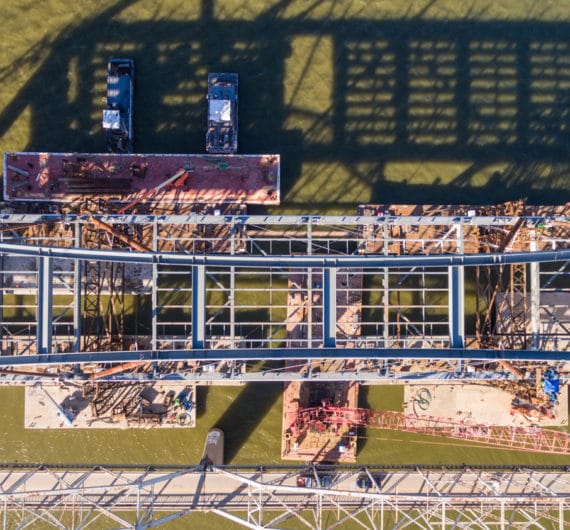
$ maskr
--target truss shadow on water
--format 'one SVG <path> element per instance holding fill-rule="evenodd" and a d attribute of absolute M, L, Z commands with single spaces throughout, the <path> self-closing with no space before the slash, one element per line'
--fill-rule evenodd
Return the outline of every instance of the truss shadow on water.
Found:
<path fill-rule="evenodd" d="M 360 408 L 371 409 L 371 404 L 369 400 L 369 396 L 370 388 L 364 385 L 360 385 L 359 392 L 358 407 Z M 364 427 L 359 427 L 358 435 L 357 448 L 358 454 L 360 454 L 367 444 L 367 431 Z"/>
<path fill-rule="evenodd" d="M 25 110 L 30 112 L 31 134 L 27 150 L 99 152 L 104 144 L 99 121 L 105 95 L 105 64 L 110 55 L 127 54 L 137 61 L 136 116 L 136 147 L 139 152 L 204 152 L 206 73 L 213 70 L 236 71 L 240 76 L 240 151 L 245 152 L 281 152 L 283 160 L 282 184 L 284 196 L 310 164 L 338 163 L 375 188 L 373 196 L 385 202 L 408 201 L 441 202 L 442 187 L 450 199 L 473 202 L 472 192 L 493 201 L 526 196 L 537 202 L 570 200 L 568 189 L 558 174 L 534 171 L 532 164 L 565 161 L 570 140 L 570 90 L 566 81 L 570 72 L 570 23 L 529 21 L 442 21 L 415 19 L 373 20 L 362 18 L 319 20 L 302 15 L 286 16 L 287 0 L 249 20 L 216 17 L 215 1 L 203 0 L 200 18 L 187 21 L 167 20 L 123 21 L 116 16 L 134 2 L 120 2 L 96 16 L 69 27 L 59 35 L 30 48 L 0 72 L 1 77 L 40 62 L 40 67 L 0 113 L 0 135 L 4 135 Z M 471 161 L 481 168 L 501 160 L 519 165 L 518 177 L 506 170 L 482 189 L 465 172 L 455 182 L 422 186 L 387 180 L 382 170 L 389 161 Z M 291 59 L 302 60 L 307 77 L 315 67 L 317 80 L 328 71 L 309 98 L 300 88 L 287 95 Z M 316 66 L 295 46 L 306 37 L 331 46 L 331 64 Z M 336 202 L 333 180 L 321 189 L 322 200 Z M 528 168 L 533 169 L 533 179 L 519 179 Z M 326 100 L 327 105 L 310 106 L 317 99 Z"/>

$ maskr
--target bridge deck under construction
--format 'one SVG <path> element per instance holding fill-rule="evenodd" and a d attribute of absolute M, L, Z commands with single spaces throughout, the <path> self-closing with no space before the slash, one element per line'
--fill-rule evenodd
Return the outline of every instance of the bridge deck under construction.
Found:
<path fill-rule="evenodd" d="M 260 380 L 299 381 L 307 377 L 325 380 L 363 381 L 424 378 L 513 378 L 552 362 L 563 377 L 568 377 L 567 352 L 570 347 L 568 261 L 570 242 L 570 206 L 532 207 L 515 203 L 491 207 L 427 205 L 366 205 L 355 216 L 249 215 L 243 208 L 219 214 L 193 210 L 191 205 L 149 208 L 122 215 L 78 208 L 70 213 L 33 213 L 33 204 L 11 202 L 0 219 L 2 229 L 0 291 L 1 363 L 6 369 L 2 378 L 74 376 L 71 363 L 80 363 L 90 374 L 100 372 L 101 363 L 153 362 L 156 371 L 133 374 L 128 368 L 113 378 L 152 377 L 173 370 L 189 380 Z M 134 302 L 150 311 L 139 312 L 139 326 L 134 328 L 128 305 Z M 29 375 L 23 365 L 31 362 L 45 365 Z M 273 364 L 257 363 L 259 359 L 273 359 Z M 295 372 L 286 361 L 297 361 Z M 58 354 L 68 355 L 69 367 Z M 455 266 L 467 257 L 467 266 Z"/>
<path fill-rule="evenodd" d="M 278 205 L 280 201 L 280 155 L 216 155 L 194 154 L 90 154 L 21 152 L 4 154 L 4 199 L 12 201 L 30 201 L 69 202 L 90 195 L 111 202 L 129 202 L 139 199 L 151 202 L 190 204 L 240 202 L 252 204 Z"/>

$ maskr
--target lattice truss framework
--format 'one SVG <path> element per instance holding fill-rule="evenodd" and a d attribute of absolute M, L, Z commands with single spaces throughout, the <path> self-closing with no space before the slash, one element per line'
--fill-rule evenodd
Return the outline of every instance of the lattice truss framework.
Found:
<path fill-rule="evenodd" d="M 411 377 L 419 372 L 437 377 L 511 377 L 509 370 L 498 370 L 488 351 L 544 351 L 543 360 L 565 360 L 570 349 L 569 276 L 570 221 L 565 207 L 555 215 L 476 215 L 391 216 L 375 209 L 374 215 L 322 217 L 187 214 L 141 215 L 114 215 L 4 214 L 1 219 L 1 350 L 5 359 L 48 354 L 92 352 L 92 361 L 131 362 L 140 354 L 142 375 L 176 370 L 192 378 L 246 378 L 253 372 L 288 379 L 318 374 L 316 361 L 300 358 L 299 351 L 306 350 L 308 359 L 323 357 L 322 348 L 334 348 L 334 358 L 366 357 L 345 370 L 344 379 Z M 434 257 L 467 256 L 483 260 L 467 262 L 433 262 Z M 276 363 L 257 363 L 266 348 L 278 353 Z M 296 359 L 296 369 L 287 371 L 279 360 L 289 356 Z M 519 262 L 501 261 L 517 251 L 525 253 Z M 116 357 L 99 358 L 98 352 L 117 352 Z M 537 252 L 545 258 L 533 263 L 528 257 Z M 424 355 L 429 349 L 439 354 L 432 359 Z M 186 261 L 169 261 L 163 257 L 176 256 Z M 421 358 L 405 358 L 414 350 Z M 150 366 L 152 358 L 165 362 Z M 485 262 L 485 256 L 499 256 Z"/>
<path fill-rule="evenodd" d="M 310 529 L 334 528 L 348 522 L 363 528 L 482 528 L 518 528 L 565 529 L 570 522 L 570 475 L 567 469 L 474 469 L 465 467 L 452 470 L 412 467 L 393 469 L 372 467 L 352 468 L 316 468 L 311 466 L 285 469 L 257 468 L 224 468 L 152 469 L 123 471 L 98 467 L 91 469 L 59 469 L 43 466 L 32 470 L 8 469 L 1 471 L 0 511 L 2 528 L 24 527 L 35 524 L 57 528 L 113 527 L 145 529 L 183 517 L 192 525 L 192 514 L 199 512 L 213 513 L 249 528 L 289 528 L 292 520 Z M 299 477 L 308 483 L 307 476 L 312 478 L 311 487 L 298 487 Z M 326 483 L 327 487 L 312 486 Z"/>

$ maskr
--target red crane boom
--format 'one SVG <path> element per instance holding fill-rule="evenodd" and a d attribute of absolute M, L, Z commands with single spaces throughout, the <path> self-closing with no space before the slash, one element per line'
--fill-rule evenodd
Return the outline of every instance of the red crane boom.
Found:
<path fill-rule="evenodd" d="M 295 420 L 289 428 L 293 436 L 298 437 L 314 426 L 319 430 L 328 425 L 340 425 L 363 426 L 382 429 L 412 432 L 436 436 L 440 436 L 492 445 L 511 449 L 558 454 L 570 454 L 570 435 L 566 433 L 532 426 L 527 427 L 487 425 L 470 421 L 460 421 L 429 416 L 423 416 L 390 411 L 380 411 L 358 408 L 353 409 L 328 406 L 299 409 Z"/>

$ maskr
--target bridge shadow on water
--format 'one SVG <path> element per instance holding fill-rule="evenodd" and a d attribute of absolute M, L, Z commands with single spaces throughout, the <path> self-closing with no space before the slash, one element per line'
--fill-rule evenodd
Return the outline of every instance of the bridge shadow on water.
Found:
<path fill-rule="evenodd" d="M 136 1 L 121 2 L 92 18 L 76 23 L 54 38 L 45 37 L 0 72 L 0 79 L 6 80 L 18 70 L 40 64 L 36 72 L 0 113 L 0 137 L 27 108 L 30 112 L 31 134 L 26 150 L 99 152 L 104 144 L 99 121 L 105 95 L 105 63 L 110 56 L 127 55 L 136 59 L 136 149 L 140 152 L 203 152 L 206 115 L 205 95 L 207 71 L 234 71 L 240 74 L 240 151 L 245 152 L 279 152 L 282 156 L 282 189 L 287 204 L 306 201 L 302 194 L 291 193 L 298 179 L 310 172 L 336 168 L 372 188 L 371 201 L 432 203 L 447 202 L 475 203 L 529 197 L 533 202 L 561 203 L 570 199 L 567 156 L 570 137 L 570 24 L 565 22 L 439 21 L 420 19 L 377 20 L 361 19 L 316 19 L 302 13 L 294 17 L 284 13 L 295 2 L 283 0 L 250 20 L 234 20 L 213 0 L 202 0 L 200 18 L 184 21 L 164 19 L 125 22 L 118 16 Z M 396 180 L 386 175 L 386 167 L 393 163 L 461 162 L 468 168 L 442 181 L 437 174 L 418 184 L 413 178 Z M 320 188 L 318 200 L 331 205 L 343 204 L 346 191 L 333 176 Z M 497 163 L 503 163 L 482 186 L 475 175 Z M 314 64 L 310 60 L 326 48 L 326 59 Z"/>
<path fill-rule="evenodd" d="M 225 434 L 225 464 L 234 463 L 234 459 L 259 426 L 259 424 L 270 410 L 283 392 L 283 383 L 265 383 L 263 384 L 250 384 L 246 385 L 219 418 L 215 425 L 223 430 Z M 252 447 L 258 447 L 262 450 L 272 449 L 270 442 L 266 436 L 265 440 L 253 441 Z M 249 460 L 256 456 L 252 454 L 241 455 Z"/>

